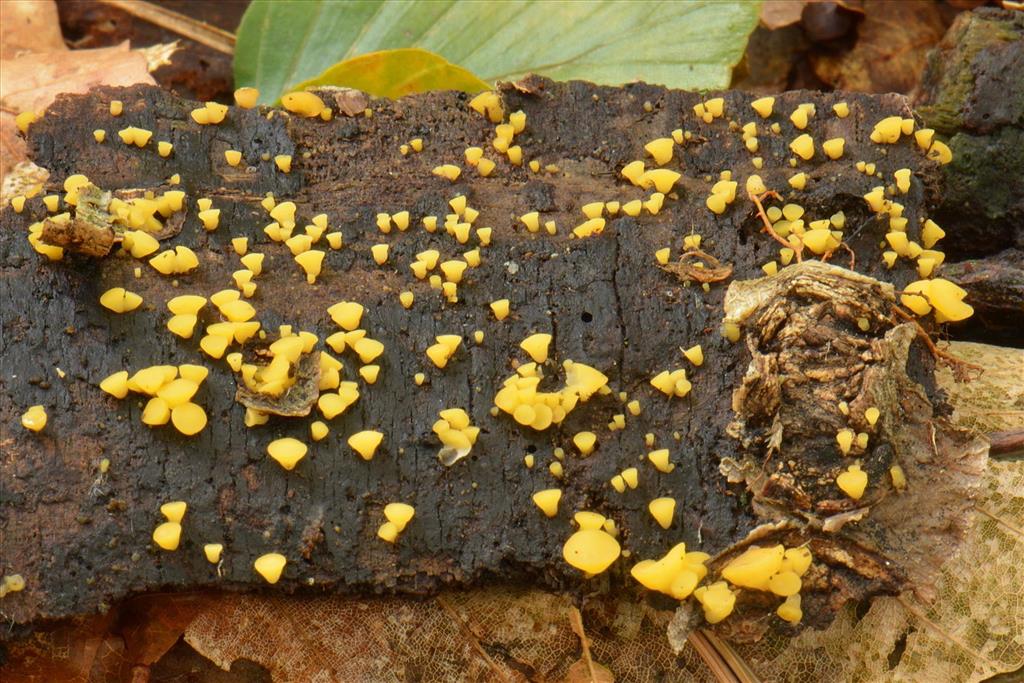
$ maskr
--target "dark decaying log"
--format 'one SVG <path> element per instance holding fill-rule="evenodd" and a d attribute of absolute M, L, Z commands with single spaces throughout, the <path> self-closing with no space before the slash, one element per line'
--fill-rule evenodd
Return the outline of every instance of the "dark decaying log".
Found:
<path fill-rule="evenodd" d="M 162 246 L 188 245 L 200 256 L 199 269 L 170 278 L 125 255 L 45 262 L 24 239 L 27 224 L 44 218 L 38 198 L 20 215 L 4 210 L 0 230 L 1 373 L 0 380 L 0 572 L 25 576 L 28 588 L 4 599 L 3 612 L 17 623 L 94 611 L 135 592 L 213 587 L 247 591 L 264 585 L 251 568 L 254 557 L 277 550 L 290 560 L 277 590 L 317 589 L 424 594 L 440 587 L 498 580 L 586 590 L 633 584 L 625 559 L 589 583 L 560 559 L 575 510 L 598 510 L 614 520 L 633 559 L 660 556 L 678 541 L 715 554 L 741 541 L 764 520 L 744 485 L 721 476 L 720 463 L 757 460 L 760 445 L 730 435 L 733 399 L 752 357 L 746 343 L 731 344 L 720 335 L 725 289 L 732 279 L 755 279 L 778 252 L 742 191 L 754 158 L 727 120 L 755 120 L 747 94 L 725 92 L 726 117 L 707 125 L 692 116 L 700 95 L 639 84 L 616 89 L 532 79 L 502 91 L 506 111 L 525 110 L 524 156 L 559 168 L 538 173 L 500 161 L 493 176 L 481 179 L 469 165 L 455 184 L 431 174 L 436 164 L 461 162 L 464 148 L 490 145 L 494 126 L 468 108 L 466 94 L 448 92 L 371 103 L 374 116 L 338 117 L 329 122 L 232 109 L 221 126 L 197 126 L 188 115 L 194 106 L 155 88 L 101 89 L 86 96 L 61 97 L 29 133 L 36 163 L 49 169 L 55 189 L 72 173 L 82 173 L 103 190 L 168 190 L 167 177 L 179 172 L 188 203 L 183 225 Z M 364 328 L 386 346 L 379 378 L 349 411 L 331 422 L 331 433 L 290 473 L 264 453 L 270 439 L 288 435 L 308 441 L 310 417 L 272 417 L 267 425 L 247 429 L 228 366 L 167 332 L 167 299 L 183 293 L 210 294 L 229 286 L 239 263 L 229 240 L 243 235 L 267 257 L 253 302 L 265 330 L 287 324 L 325 336 L 335 331 L 325 308 L 342 299 L 365 304 Z M 758 120 L 765 184 L 804 206 L 810 220 L 843 212 L 858 271 L 902 286 L 917 277 L 907 261 L 888 271 L 878 256 L 885 225 L 869 213 L 861 196 L 905 166 L 916 171 L 910 193 L 901 197 L 913 239 L 936 196 L 936 169 L 911 142 L 880 148 L 867 140 L 874 121 L 910 111 L 901 97 L 793 92 L 777 97 L 773 118 L 783 131 L 774 135 Z M 563 359 L 586 363 L 609 375 L 612 393 L 583 403 L 559 426 L 540 433 L 488 413 L 501 382 L 526 358 L 517 344 L 533 331 L 553 334 L 547 382 L 561 383 Z M 197 397 L 211 421 L 193 438 L 140 424 L 141 397 L 114 400 L 96 386 L 115 370 L 181 363 L 203 363 L 211 372 Z M 684 175 L 658 215 L 615 216 L 597 237 L 568 239 L 585 202 L 647 197 L 617 174 L 625 163 L 643 157 L 643 144 L 678 128 L 694 133 L 669 165 Z M 451 304 L 408 271 L 413 255 L 430 247 L 453 259 L 472 246 L 420 228 L 421 216 L 448 214 L 447 201 L 459 193 L 481 212 L 476 225 L 494 227 L 493 243 L 459 286 L 459 303 Z M 328 252 L 322 276 L 310 286 L 284 246 L 270 243 L 262 229 L 270 220 L 258 203 L 268 191 L 297 202 L 300 226 L 321 212 L 344 234 L 345 248 Z M 829 584 L 853 598 L 904 588 L 904 567 L 869 577 L 846 557 L 822 560 L 821 589 L 805 598 L 806 623 L 830 620 Z M 678 257 L 687 234 L 703 234 L 701 249 L 732 269 L 731 280 L 710 283 L 708 292 L 657 266 L 653 252 L 667 246 Z M 440 409 L 462 407 L 483 430 L 470 457 L 444 468 L 431 427 Z M 845 136 L 845 156 L 790 165 L 789 143 L 797 134 L 787 116 L 802 101 L 818 105 L 808 130 L 817 141 Z M 921 344 L 911 344 L 907 371 L 923 394 L 911 407 L 946 430 L 932 380 L 932 360 Z M 667 398 L 648 383 L 658 371 L 688 366 L 678 348 L 702 344 L 707 362 L 688 371 L 694 388 L 686 398 Z M 182 546 L 173 554 L 157 550 L 150 538 L 163 501 L 188 500 Z M 384 505 L 395 500 L 415 504 L 417 516 L 393 546 L 375 537 Z M 846 466 L 835 451 L 833 425 L 806 424 L 802 437 L 821 449 L 822 480 Z M 720 217 L 704 208 L 710 185 L 728 168 L 740 183 L 737 201 Z M 432 366 L 423 353 L 436 334 L 460 333 L 466 342 L 443 371 Z M 114 315 L 97 304 L 100 293 L 119 285 L 143 295 L 144 306 L 130 314 Z M 356 458 L 345 439 L 360 429 L 379 429 L 387 436 L 372 462 Z M 874 494 L 898 501 L 882 473 L 894 450 L 872 442 Z M 560 486 L 565 489 L 558 517 L 545 519 L 529 499 L 534 491 Z M 663 475 L 644 461 L 646 433 L 669 450 L 676 469 Z M 675 521 L 667 532 L 647 512 L 648 501 L 659 495 L 678 499 Z M 413 228 L 383 236 L 374 225 L 377 212 L 411 211 Z M 515 217 L 533 210 L 558 223 L 558 235 L 528 234 Z M 46 405 L 50 423 L 38 435 L 19 427 L 19 415 L 34 404 Z M 221 212 L 219 229 L 205 233 L 195 214 L 198 197 L 209 197 Z M 120 144 L 115 132 L 129 124 L 155 131 L 148 149 Z M 607 482 L 630 465 L 640 467 L 640 488 L 618 495 Z M 577 457 L 571 435 L 588 428 L 600 436 L 595 454 Z M 896 323 L 880 318 L 869 331 L 844 330 L 864 344 L 877 343 Z M 566 449 L 564 482 L 547 474 L 554 447 Z M 201 550 L 208 541 L 225 543 L 222 566 L 209 565 Z M 513 315 L 499 324 L 486 304 L 510 298 Z M 389 263 L 379 268 L 370 258 L 370 246 L 390 243 Z M 853 161 L 876 160 L 884 180 L 857 173 Z M 292 155 L 292 173 L 279 173 L 263 155 Z M 806 191 L 792 192 L 786 181 L 798 169 L 810 174 Z M 358 381 L 358 357 L 346 352 L 344 378 Z M 642 415 L 630 416 L 617 393 L 641 400 Z M 399 145 L 423 137 L 425 150 L 402 157 Z M 175 153 L 165 160 L 152 149 L 158 140 L 172 141 Z M 851 105 L 848 119 L 834 117 L 831 105 L 843 99 Z M 124 114 L 115 120 L 107 112 L 110 99 L 125 101 Z M 417 299 L 409 311 L 400 306 L 397 293 L 409 289 Z M 244 153 L 238 168 L 223 161 L 228 148 Z M 627 413 L 625 430 L 606 427 L 616 413 Z M 846 382 L 855 394 L 864 378 L 854 371 Z M 94 143 L 95 128 L 107 129 L 107 143 Z M 893 438 L 907 438 L 892 415 Z M 847 266 L 850 255 L 837 251 L 832 260 Z M 792 540 L 807 537 L 796 520 Z M 218 320 L 207 307 L 202 324 Z"/>

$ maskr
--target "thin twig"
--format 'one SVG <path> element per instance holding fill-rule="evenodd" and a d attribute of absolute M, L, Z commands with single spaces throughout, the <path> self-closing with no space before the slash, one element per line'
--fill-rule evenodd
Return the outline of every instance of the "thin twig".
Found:
<path fill-rule="evenodd" d="M 587 667 L 592 682 L 597 680 L 597 676 L 591 654 L 588 640 L 586 636 L 582 620 L 582 616 L 578 608 L 574 606 L 570 606 L 569 614 L 570 624 L 572 629 L 580 639 L 583 656 L 583 659 Z"/>
<path fill-rule="evenodd" d="M 898 316 L 915 326 L 919 335 L 923 340 L 930 351 L 936 358 L 945 361 L 959 381 L 969 378 L 967 369 L 975 371 L 979 373 L 983 372 L 983 367 L 970 363 L 939 349 L 923 326 L 909 313 L 894 305 L 893 310 Z"/>
<path fill-rule="evenodd" d="M 101 3 L 114 7 L 134 16 L 171 31 L 225 54 L 233 55 L 235 46 L 235 35 L 219 28 L 149 2 L 138 0 L 100 0 Z"/>
<path fill-rule="evenodd" d="M 769 234 L 774 239 L 785 247 L 794 250 L 798 262 L 802 262 L 802 245 L 796 248 L 789 242 L 783 238 L 776 232 L 767 216 L 762 204 L 762 200 L 768 197 L 782 199 L 779 195 L 773 191 L 769 190 L 759 196 L 752 192 L 748 193 L 749 198 L 755 205 L 757 212 L 763 223 L 763 230 Z"/>
<path fill-rule="evenodd" d="M 1011 456 L 1024 451 L 1024 429 L 1015 429 L 1006 431 L 994 432 L 987 435 L 990 443 L 990 456 Z"/>
<path fill-rule="evenodd" d="M 739 683 L 739 679 L 728 664 L 705 637 L 703 631 L 694 630 L 687 637 L 688 641 L 700 657 L 718 683 Z"/>

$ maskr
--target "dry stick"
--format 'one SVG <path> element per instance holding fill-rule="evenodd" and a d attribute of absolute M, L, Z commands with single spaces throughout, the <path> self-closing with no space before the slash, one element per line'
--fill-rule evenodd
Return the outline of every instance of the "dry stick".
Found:
<path fill-rule="evenodd" d="M 718 683 L 740 683 L 740 679 L 720 654 L 715 649 L 707 639 L 703 630 L 696 630 L 687 635 L 687 640 L 700 657 Z"/>
<path fill-rule="evenodd" d="M 987 435 L 990 442 L 990 457 L 995 456 L 1011 456 L 1024 451 L 1024 429 L 1015 429 L 1006 431 L 994 432 Z"/>
<path fill-rule="evenodd" d="M 926 345 L 935 357 L 944 361 L 950 368 L 958 379 L 967 376 L 965 369 L 974 370 L 978 372 L 983 372 L 983 368 L 974 364 L 965 361 L 953 355 L 943 351 L 938 348 L 928 333 L 912 315 L 904 311 L 899 306 L 894 305 L 893 310 L 898 316 L 911 323 L 916 327 L 918 334 L 924 341 Z"/>
<path fill-rule="evenodd" d="M 111 6 L 156 25 L 174 32 L 225 54 L 233 55 L 235 46 L 235 35 L 219 28 L 149 2 L 125 0 L 100 0 L 101 3 Z"/>
<path fill-rule="evenodd" d="M 729 644 L 707 629 L 699 629 L 690 633 L 687 639 L 697 652 L 718 683 L 760 683 L 761 679 L 745 661 Z"/>
<path fill-rule="evenodd" d="M 759 196 L 752 192 L 748 193 L 749 198 L 756 205 L 757 212 L 763 223 L 764 231 L 785 247 L 793 249 L 793 245 L 779 235 L 774 230 L 771 223 L 764 210 L 761 200 L 768 197 L 781 199 L 780 195 L 770 190 Z M 802 261 L 802 244 L 801 247 L 794 249 L 798 263 Z"/>
<path fill-rule="evenodd" d="M 588 638 L 587 639 L 582 621 L 582 616 L 578 608 L 574 606 L 570 606 L 569 613 L 570 624 L 572 629 L 580 639 L 584 662 L 587 666 L 590 677 L 592 682 L 597 680 L 592 657 L 590 651 Z"/>
<path fill-rule="evenodd" d="M 511 683 L 505 673 L 489 655 L 481 644 L 477 635 L 473 630 L 469 623 L 463 618 L 461 614 L 450 605 L 444 597 L 438 596 L 435 601 L 454 619 L 466 636 L 477 653 L 482 657 L 503 683 Z"/>

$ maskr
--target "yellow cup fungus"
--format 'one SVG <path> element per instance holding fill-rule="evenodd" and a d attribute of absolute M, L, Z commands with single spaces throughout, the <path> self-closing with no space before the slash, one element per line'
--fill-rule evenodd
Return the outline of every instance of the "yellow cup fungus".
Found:
<path fill-rule="evenodd" d="M 684 542 L 672 547 L 662 558 L 655 560 L 642 560 L 632 567 L 630 572 L 634 579 L 647 588 L 670 596 L 678 600 L 684 599 L 690 595 L 699 583 L 708 573 L 705 564 L 711 557 L 703 552 L 687 552 Z"/>
<path fill-rule="evenodd" d="M 926 315 L 934 309 L 936 320 L 940 322 L 954 322 L 966 319 L 973 314 L 973 308 L 962 300 L 966 297 L 967 292 L 950 281 L 940 278 L 935 278 L 928 280 L 920 280 L 911 283 L 904 288 L 905 293 L 901 295 L 901 302 L 915 313 L 919 315 Z"/>
<path fill-rule="evenodd" d="M 866 472 L 862 471 L 859 464 L 853 464 L 848 467 L 846 471 L 841 472 L 836 478 L 836 485 L 848 496 L 854 500 L 859 500 L 862 496 L 868 484 L 868 476 Z"/>
<path fill-rule="evenodd" d="M 224 546 L 219 543 L 210 543 L 204 544 L 203 551 L 204 549 L 204 554 L 208 562 L 212 564 L 218 564 L 221 559 Z"/>
<path fill-rule="evenodd" d="M 895 489 L 901 491 L 905 489 L 907 482 L 905 473 L 901 466 L 897 465 L 891 466 L 889 471 L 892 483 Z"/>
<path fill-rule="evenodd" d="M 254 108 L 257 104 L 259 96 L 259 90 L 253 87 L 241 87 L 234 91 L 234 103 L 241 108 L 246 109 Z"/>
<path fill-rule="evenodd" d="M 365 309 L 364 306 L 356 302 L 342 301 L 333 305 L 327 309 L 328 314 L 334 322 L 344 330 L 351 331 L 358 329 Z"/>
<path fill-rule="evenodd" d="M 284 437 L 272 441 L 267 447 L 267 454 L 276 461 L 286 470 L 292 470 L 296 465 L 308 452 L 308 447 L 300 441 L 291 437 Z"/>
<path fill-rule="evenodd" d="M 348 445 L 360 455 L 366 461 L 372 460 L 384 437 L 382 432 L 371 430 L 365 430 L 356 433 L 349 437 L 347 441 Z"/>
<path fill-rule="evenodd" d="M 761 118 L 768 118 L 772 114 L 775 101 L 775 97 L 762 97 L 751 102 L 751 106 Z"/>
<path fill-rule="evenodd" d="M 658 138 L 647 143 L 644 147 L 645 151 L 652 157 L 658 166 L 662 166 L 668 163 L 672 159 L 675 145 L 675 141 L 670 138 Z"/>
<path fill-rule="evenodd" d="M 325 106 L 321 98 L 310 92 L 293 92 L 287 93 L 281 96 L 281 104 L 288 111 L 297 115 L 309 118 L 319 116 Z"/>
<path fill-rule="evenodd" d="M 269 553 L 261 556 L 254 561 L 254 570 L 265 580 L 270 584 L 276 584 L 279 580 L 287 563 L 287 559 L 282 555 L 278 553 Z"/>
<path fill-rule="evenodd" d="M 669 473 L 674 470 L 675 465 L 669 462 L 670 453 L 668 449 L 659 449 L 648 452 L 647 456 L 648 460 L 652 463 L 657 470 L 663 473 Z M 626 473 L 623 472 L 624 478 Z M 635 489 L 635 486 L 630 487 Z"/>
<path fill-rule="evenodd" d="M 173 522 L 180 523 L 182 520 L 187 510 L 187 503 L 184 501 L 171 501 L 160 506 L 160 511 L 169 522 Z"/>
<path fill-rule="evenodd" d="M 33 405 L 21 415 L 21 423 L 23 427 L 31 431 L 38 432 L 42 430 L 46 425 L 48 419 L 47 414 L 43 405 Z"/>
<path fill-rule="evenodd" d="M 718 581 L 709 585 L 696 588 L 693 593 L 694 597 L 701 603 L 706 621 L 712 624 L 722 621 L 733 611 L 736 599 L 736 593 L 732 591 L 724 581 Z"/>
<path fill-rule="evenodd" d="M 650 380 L 650 384 L 669 397 L 675 396 L 680 398 L 685 397 L 690 391 L 693 385 L 687 380 L 685 369 L 680 368 L 672 371 L 662 371 Z"/>
<path fill-rule="evenodd" d="M 110 375 L 100 382 L 99 386 L 101 390 L 119 399 L 124 399 L 127 395 L 129 390 L 128 383 L 128 371 L 119 371 Z"/>
<path fill-rule="evenodd" d="M 845 139 L 840 137 L 826 140 L 822 143 L 822 150 L 829 159 L 837 160 L 843 156 L 845 144 Z"/>
<path fill-rule="evenodd" d="M 660 497 L 650 501 L 648 507 L 649 512 L 663 529 L 668 529 L 672 524 L 675 512 L 676 502 L 675 498 L 665 497 Z"/>
<path fill-rule="evenodd" d="M 781 544 L 769 547 L 751 546 L 740 555 L 732 560 L 722 569 L 721 576 L 731 584 L 742 587 L 760 590 L 768 590 L 768 583 L 770 578 L 781 570 L 783 561 L 785 549 Z"/>
<path fill-rule="evenodd" d="M 168 521 L 157 526 L 154 530 L 152 536 L 153 541 L 162 549 L 168 551 L 175 551 L 179 546 L 182 532 L 182 528 L 180 523 L 172 521 Z"/>
<path fill-rule="evenodd" d="M 390 503 L 384 507 L 384 517 L 392 524 L 393 524 L 399 533 L 403 531 L 411 519 L 414 517 L 415 511 L 414 507 L 405 503 Z"/>
<path fill-rule="evenodd" d="M 573 437 L 573 442 L 582 457 L 586 457 L 593 453 L 596 445 L 596 434 L 589 431 L 582 431 L 577 433 Z"/>
<path fill-rule="evenodd" d="M 133 311 L 139 307 L 143 301 L 141 296 L 135 293 L 128 291 L 121 287 L 116 287 L 108 290 L 101 295 L 100 300 L 100 304 L 109 310 L 118 313 L 124 313 Z"/>
<path fill-rule="evenodd" d="M 461 344 L 462 340 L 461 336 L 457 335 L 439 335 L 435 338 L 437 342 L 426 349 L 426 354 L 436 367 L 443 369 Z"/>
<path fill-rule="evenodd" d="M 207 425 L 207 417 L 204 409 L 200 406 L 194 403 L 186 402 L 172 408 L 170 418 L 172 423 L 179 432 L 187 436 L 192 436 L 200 432 Z"/>
<path fill-rule="evenodd" d="M 547 360 L 549 351 L 549 346 L 552 339 L 552 335 L 544 333 L 536 333 L 526 338 L 520 343 L 520 347 L 537 363 L 543 363 Z"/>
<path fill-rule="evenodd" d="M 796 138 L 790 143 L 789 147 L 791 151 L 805 161 L 811 159 L 814 154 L 814 142 L 809 134 L 802 134 Z"/>
<path fill-rule="evenodd" d="M 621 552 L 620 546 L 616 539 L 605 531 L 600 529 L 581 529 L 573 534 L 566 542 L 563 547 L 563 556 L 568 564 L 590 575 L 595 575 L 604 572 L 619 556 Z"/>
<path fill-rule="evenodd" d="M 802 620 L 801 597 L 799 594 L 793 594 L 786 598 L 786 600 L 777 608 L 776 613 L 780 618 L 790 623 L 797 623 Z"/>

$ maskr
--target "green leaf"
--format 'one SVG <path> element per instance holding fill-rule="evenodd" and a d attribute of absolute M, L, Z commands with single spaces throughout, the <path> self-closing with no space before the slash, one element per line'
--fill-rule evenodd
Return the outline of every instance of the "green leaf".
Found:
<path fill-rule="evenodd" d="M 430 52 L 415 47 L 373 52 L 348 59 L 332 66 L 317 76 L 294 86 L 296 90 L 319 85 L 342 85 L 360 90 L 379 97 L 397 98 L 405 95 L 433 90 L 461 90 L 472 93 L 488 90 L 491 86 L 468 71 Z"/>
<path fill-rule="evenodd" d="M 481 77 L 484 81 L 511 80 L 532 72 L 560 80 L 583 79 L 612 85 L 639 79 L 676 88 L 696 89 L 727 88 L 733 66 L 743 54 L 748 36 L 758 22 L 760 0 L 655 2 L 531 0 L 480 2 L 449 0 L 358 0 L 346 2 L 326 0 L 254 0 L 246 11 L 238 32 L 234 64 L 236 85 L 259 87 L 262 102 L 272 102 L 293 85 L 312 78 L 337 63 L 368 52 L 412 46 L 431 51 Z"/>

